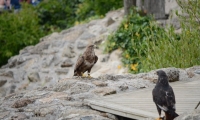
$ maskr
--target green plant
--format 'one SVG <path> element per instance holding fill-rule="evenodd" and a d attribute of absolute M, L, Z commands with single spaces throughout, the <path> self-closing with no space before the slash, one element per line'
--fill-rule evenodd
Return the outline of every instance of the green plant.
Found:
<path fill-rule="evenodd" d="M 7 61 L 10 57 L 19 53 L 19 50 L 26 46 L 31 45 L 38 43 L 39 39 L 40 38 L 46 34 L 41 28 L 39 25 L 39 20 L 37 16 L 36 12 L 34 12 L 33 8 L 31 5 L 23 4 L 23 10 L 16 14 L 17 13 L 11 13 L 5 12 L 0 15 L 0 44 L 0 66 L 6 63 Z"/>
<path fill-rule="evenodd" d="M 182 32 L 179 35 L 178 40 L 175 33 L 174 35 L 174 31 L 173 28 L 169 28 L 167 34 L 171 39 L 160 38 L 160 39 L 156 44 L 154 43 L 149 42 L 149 48 L 147 52 L 148 52 L 148 57 L 142 60 L 143 68 L 147 71 L 154 69 L 173 66 L 174 67 L 181 68 L 185 68 L 200 64 L 200 42 L 199 40 L 200 36 L 199 31 L 200 33 L 200 8 L 199 10 L 200 1 L 196 0 L 191 0 L 185 1 L 177 0 L 178 4 L 180 5 L 182 9 L 182 13 L 180 13 L 176 12 L 180 20 Z"/>
<path fill-rule="evenodd" d="M 125 19 L 117 32 L 108 38 L 105 51 L 109 52 L 113 50 L 118 48 L 122 49 L 123 53 L 122 57 L 122 62 L 129 68 L 130 72 L 136 73 L 139 72 L 146 72 L 151 70 L 160 68 L 169 67 L 185 68 L 200 64 L 200 39 L 199 41 L 200 36 L 199 31 L 200 33 L 200 8 L 199 10 L 200 1 L 196 0 L 189 0 L 187 1 L 177 0 L 178 4 L 182 7 L 182 13 L 176 12 L 180 20 L 182 33 L 176 34 L 173 26 L 169 26 L 164 29 L 159 27 L 156 22 L 153 21 L 147 17 L 142 17 L 137 14 L 132 14 Z"/>
<path fill-rule="evenodd" d="M 150 16 L 142 16 L 135 10 L 133 10 L 131 14 L 128 16 L 126 18 L 122 23 L 121 25 L 114 35 L 109 36 L 106 45 L 105 51 L 108 52 L 118 48 L 122 49 L 123 52 L 122 57 L 122 62 L 123 62 L 125 66 L 129 68 L 130 72 L 134 73 L 141 72 L 143 71 L 141 62 L 141 58 L 146 57 L 147 53 L 145 52 L 148 47 L 147 40 L 152 41 L 157 41 L 159 37 L 164 37 L 165 33 L 164 29 L 159 27 L 159 26 L 152 22 L 151 23 L 152 19 Z M 160 36 L 157 35 L 159 34 Z"/>
<path fill-rule="evenodd" d="M 123 1 L 121 0 L 108 0 L 110 1 L 106 0 L 82 0 L 82 1 L 78 6 L 78 8 L 76 12 L 78 22 L 79 21 L 86 20 L 84 19 L 95 15 L 105 15 L 108 11 L 116 9 L 123 7 Z"/>
<path fill-rule="evenodd" d="M 43 0 L 36 8 L 37 12 L 40 19 L 40 23 L 46 30 L 50 30 L 53 29 L 53 31 L 58 30 L 60 30 L 68 28 L 73 26 L 75 19 L 76 21 L 76 16 L 75 12 L 77 9 L 77 5 L 80 3 L 79 0 L 72 0 L 74 1 L 66 0 Z"/>

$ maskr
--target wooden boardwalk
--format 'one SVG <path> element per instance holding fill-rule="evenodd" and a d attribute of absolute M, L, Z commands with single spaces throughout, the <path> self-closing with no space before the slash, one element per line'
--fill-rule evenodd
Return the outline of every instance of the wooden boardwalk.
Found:
<path fill-rule="evenodd" d="M 152 99 L 152 89 L 154 88 L 150 87 L 152 88 L 148 88 L 135 91 L 111 95 L 100 98 L 95 99 L 85 100 L 92 108 L 97 110 L 106 112 L 125 117 L 134 119 L 153 118 L 157 118 L 158 116 L 157 110 L 155 105 Z M 176 103 L 177 113 L 180 114 L 187 111 L 194 110 L 200 100 L 200 80 L 192 80 L 190 81 L 180 81 L 172 83 L 170 83 L 174 91 L 176 99 Z M 198 110 L 200 107 L 199 105 Z"/>

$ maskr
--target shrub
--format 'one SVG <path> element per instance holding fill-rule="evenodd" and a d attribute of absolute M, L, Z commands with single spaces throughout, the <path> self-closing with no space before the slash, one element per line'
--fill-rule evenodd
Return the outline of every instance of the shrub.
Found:
<path fill-rule="evenodd" d="M 152 41 L 157 41 L 159 36 L 158 35 L 158 34 L 163 37 L 165 36 L 165 32 L 164 29 L 159 27 L 159 26 L 152 22 L 151 23 L 152 19 L 150 16 L 142 16 L 135 10 L 133 10 L 131 14 L 128 16 L 126 18 L 122 23 L 121 25 L 114 35 L 110 36 L 107 41 L 105 51 L 108 52 L 118 48 L 122 49 L 123 52 L 122 57 L 122 62 L 123 62 L 125 66 L 129 68 L 130 72 L 134 73 L 141 72 L 143 71 L 141 63 L 141 60 L 144 56 L 144 58 L 147 56 L 146 49 L 148 49 L 148 47 L 147 40 Z"/>
<path fill-rule="evenodd" d="M 109 36 L 107 43 L 106 41 L 106 46 L 105 51 L 109 52 L 115 49 L 120 48 L 123 52 L 122 57 L 122 61 L 127 68 L 133 73 L 150 71 L 150 70 L 167 67 L 171 67 L 184 68 L 189 67 L 200 64 L 200 39 L 199 41 L 200 36 L 199 31 L 200 33 L 200 19 L 199 21 L 200 14 L 199 7 L 198 9 L 199 1 L 197 3 L 191 0 L 188 0 L 188 2 L 177 0 L 182 7 L 185 14 L 181 14 L 177 13 L 180 19 L 182 32 L 180 34 L 176 34 L 174 28 L 171 26 L 169 26 L 165 29 L 159 27 L 156 22 L 151 19 L 150 17 L 146 16 L 142 17 L 137 13 L 132 14 L 125 19 L 122 23 L 118 30 L 113 35 Z"/>
<path fill-rule="evenodd" d="M 177 15 L 179 16 L 182 31 L 179 36 L 179 39 L 177 39 L 177 35 L 174 32 L 173 28 L 168 29 L 168 30 L 167 34 L 170 39 L 162 38 L 160 38 L 158 42 L 155 44 L 156 43 L 147 42 L 149 43 L 148 56 L 148 57 L 143 59 L 142 63 L 145 70 L 146 71 L 148 71 L 154 69 L 173 66 L 174 67 L 181 68 L 185 68 L 200 64 L 200 39 L 199 41 L 200 36 L 199 31 L 200 33 L 200 14 L 199 7 L 200 1 L 195 1 L 191 0 L 185 1 L 177 0 L 182 9 L 184 14 L 179 14 L 177 11 Z"/>
<path fill-rule="evenodd" d="M 7 61 L 10 57 L 19 53 L 19 50 L 26 46 L 31 45 L 38 43 L 39 39 L 40 38 L 45 35 L 44 31 L 42 31 L 38 23 L 40 21 L 39 20 L 36 13 L 34 11 L 31 5 L 23 4 L 23 10 L 16 14 L 15 13 L 11 13 L 5 12 L 0 15 L 0 44 L 0 66 L 6 63 Z"/>
<path fill-rule="evenodd" d="M 166 67 L 171 67 L 171 66 L 179 68 L 185 68 L 200 64 L 200 42 L 199 40 L 200 36 L 199 31 L 200 33 L 200 11 L 199 7 L 200 3 L 196 1 L 192 0 L 185 1 L 179 0 L 177 0 L 178 4 L 180 5 L 182 9 L 184 14 L 179 14 L 177 11 L 181 25 L 182 32 L 180 33 L 178 41 L 176 35 L 174 32 L 173 28 L 168 29 L 168 34 L 169 38 L 168 39 L 164 38 L 159 39 L 157 43 L 153 43 L 149 42 L 149 48 L 147 52 L 148 52 L 148 57 L 143 59 L 142 62 L 143 65 L 145 70 L 148 71 L 154 69 Z"/>
<path fill-rule="evenodd" d="M 89 0 L 75 0 L 71 1 L 67 0 L 43 0 L 36 8 L 37 12 L 40 19 L 40 23 L 46 30 L 50 31 L 51 29 L 56 30 L 60 30 L 68 28 L 73 26 L 76 20 L 77 21 L 84 21 L 90 17 L 95 16 L 99 16 L 104 15 L 110 10 L 119 8 L 123 6 L 123 4 L 121 0 L 113 0 L 109 1 L 103 0 L 97 0 L 93 1 Z"/>
<path fill-rule="evenodd" d="M 108 11 L 116 9 L 123 7 L 123 1 L 121 0 L 108 0 L 110 1 L 106 0 L 82 0 L 82 1 L 78 6 L 78 8 L 76 12 L 78 22 L 79 21 L 80 21 L 84 20 L 89 17 L 97 15 L 105 15 Z"/>
<path fill-rule="evenodd" d="M 43 25 L 44 28 L 49 31 L 49 30 L 53 29 L 54 30 L 59 30 L 68 28 L 73 26 L 74 22 L 76 18 L 75 12 L 77 8 L 77 5 L 80 3 L 79 0 L 72 0 L 74 1 L 66 0 L 45 0 L 36 6 L 36 8 L 37 12 L 40 19 L 40 24 Z"/>

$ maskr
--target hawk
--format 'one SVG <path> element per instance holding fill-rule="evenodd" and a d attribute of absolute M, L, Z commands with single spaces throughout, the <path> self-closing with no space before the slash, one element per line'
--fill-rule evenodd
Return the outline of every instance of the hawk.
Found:
<path fill-rule="evenodd" d="M 83 76 L 83 73 L 87 71 L 88 73 L 88 77 L 90 77 L 91 79 L 90 72 L 94 64 L 97 62 L 98 58 L 95 54 L 94 49 L 94 45 L 91 45 L 87 46 L 87 47 L 84 53 L 82 54 L 84 55 L 79 56 L 79 57 L 76 63 L 74 70 L 74 76 Z"/>
<path fill-rule="evenodd" d="M 175 112 L 176 110 L 175 105 L 176 101 L 175 100 L 175 96 L 172 88 L 169 84 L 167 75 L 166 74 L 163 70 L 159 70 L 158 72 L 157 70 L 158 80 L 155 87 L 152 92 L 153 97 L 153 101 L 154 101 L 157 108 L 157 110 L 159 114 L 159 119 L 163 119 L 161 117 L 161 111 L 162 109 L 165 113 L 165 116 L 166 120 L 172 120 L 179 115 Z"/>

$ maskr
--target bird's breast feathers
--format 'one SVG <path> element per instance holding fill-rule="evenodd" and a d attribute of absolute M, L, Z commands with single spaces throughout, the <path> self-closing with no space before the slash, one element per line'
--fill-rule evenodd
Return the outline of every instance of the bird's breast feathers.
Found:
<path fill-rule="evenodd" d="M 94 65 L 94 63 L 95 61 L 90 62 L 90 61 L 85 60 L 84 63 L 85 61 L 85 65 L 90 66 Z"/>

